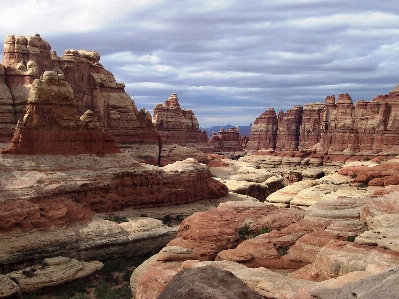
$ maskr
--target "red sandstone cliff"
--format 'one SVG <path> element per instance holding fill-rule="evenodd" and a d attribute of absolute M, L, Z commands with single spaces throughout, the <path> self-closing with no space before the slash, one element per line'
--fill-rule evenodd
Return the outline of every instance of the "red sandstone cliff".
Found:
<path fill-rule="evenodd" d="M 207 143 L 207 136 L 206 132 L 200 132 L 198 121 L 191 109 L 182 109 L 179 104 L 177 95 L 173 92 L 170 97 L 162 104 L 157 104 L 154 108 L 153 122 L 155 125 L 159 134 L 164 142 L 178 144 L 184 146 L 189 143 Z"/>
<path fill-rule="evenodd" d="M 5 41 L 2 64 L 0 68 L 0 142 L 7 143 L 11 140 L 16 122 L 24 116 L 28 97 L 33 81 L 38 78 L 46 71 L 55 71 L 60 74 L 64 74 L 66 80 L 72 87 L 78 113 L 82 114 L 87 110 L 91 110 L 97 118 L 102 128 L 112 134 L 118 144 L 131 143 L 158 143 L 157 132 L 152 122 L 150 113 L 144 111 L 143 109 L 139 111 L 130 97 L 124 90 L 124 84 L 116 82 L 114 76 L 99 63 L 100 57 L 99 53 L 94 51 L 86 51 L 66 50 L 64 56 L 58 57 L 55 52 L 51 52 L 50 44 L 36 34 L 34 37 L 8 35 Z"/>
<path fill-rule="evenodd" d="M 95 154 L 118 153 L 120 151 L 110 134 L 102 130 L 96 118 L 90 110 L 86 111 L 79 119 L 75 106 L 73 92 L 71 86 L 64 80 L 63 75 L 59 75 L 53 71 L 46 71 L 41 78 L 33 81 L 30 91 L 25 115 L 22 121 L 19 121 L 16 127 L 14 136 L 8 149 L 1 153 L 14 154 L 45 154 L 49 155 L 60 154 L 66 155 L 85 154 L 90 153 Z"/>
<path fill-rule="evenodd" d="M 351 97 L 347 94 L 341 94 L 336 102 L 335 96 L 327 96 L 324 104 L 319 103 L 309 104 L 303 106 L 296 106 L 285 113 L 281 111 L 276 118 L 273 110 L 269 109 L 256 119 L 251 130 L 251 137 L 247 148 L 252 150 L 267 149 L 274 149 L 278 151 L 301 151 L 325 156 L 346 157 L 357 155 L 369 156 L 376 155 L 395 155 L 399 153 L 399 87 L 387 95 L 379 96 L 369 101 L 360 100 L 354 105 Z"/>
<path fill-rule="evenodd" d="M 274 108 L 270 108 L 262 113 L 254 122 L 251 128 L 251 137 L 249 141 L 247 146 L 248 148 L 257 150 L 262 148 L 269 149 L 275 149 L 276 145 L 277 132 L 278 126 L 278 120 Z"/>
<path fill-rule="evenodd" d="M 212 136 L 209 141 L 209 144 L 212 145 L 215 151 L 242 151 L 244 146 L 247 141 L 245 137 L 241 140 L 239 129 L 238 127 L 234 128 L 230 128 L 227 130 L 221 129 L 217 135 L 214 131 Z"/>

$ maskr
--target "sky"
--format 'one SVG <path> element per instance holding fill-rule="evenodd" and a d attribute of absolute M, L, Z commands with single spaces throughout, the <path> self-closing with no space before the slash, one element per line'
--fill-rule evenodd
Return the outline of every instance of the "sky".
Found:
<path fill-rule="evenodd" d="M 154 106 L 165 101 L 171 93 L 177 93 L 181 108 L 193 110 L 201 127 L 230 124 L 235 125 L 249 125 L 263 112 L 271 107 L 278 111 L 313 102 L 324 102 L 326 95 L 349 93 L 355 103 L 360 99 L 369 100 L 380 94 L 388 94 L 399 82 L 399 6 L 396 0 L 361 1 L 357 0 L 271 0 L 267 1 L 213 0 L 194 1 L 150 0 L 141 1 L 121 0 L 106 1 L 96 0 L 0 0 L 0 38 L 10 34 L 32 36 L 38 32 L 61 57 L 66 49 L 97 50 L 101 56 L 100 63 L 115 76 L 117 81 L 125 83 L 125 90 L 133 99 L 139 109 L 144 108 L 152 114 Z"/>

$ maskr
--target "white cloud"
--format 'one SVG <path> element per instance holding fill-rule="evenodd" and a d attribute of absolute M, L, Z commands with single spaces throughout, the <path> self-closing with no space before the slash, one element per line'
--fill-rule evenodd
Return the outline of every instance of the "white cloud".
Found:
<path fill-rule="evenodd" d="M 8 34 L 21 35 L 31 35 L 38 33 L 60 53 L 67 48 L 98 50 L 101 55 L 101 63 L 116 76 L 117 81 L 125 83 L 127 92 L 134 98 L 138 107 L 144 107 L 151 111 L 155 104 L 163 102 L 173 92 L 177 92 L 183 107 L 194 111 L 202 126 L 221 125 L 228 119 L 235 119 L 237 125 L 250 123 L 267 108 L 273 106 L 277 110 L 286 109 L 294 105 L 317 101 L 323 102 L 326 95 L 348 92 L 355 101 L 360 98 L 370 99 L 379 94 L 386 93 L 398 83 L 399 45 L 396 38 L 399 34 L 399 9 L 397 2 L 388 0 L 363 2 L 338 0 L 288 0 L 272 1 L 208 0 L 204 1 L 194 0 L 183 1 L 161 0 L 136 1 L 124 0 L 107 1 L 81 0 L 62 1 L 36 0 L 6 1 L 0 0 L 0 37 Z"/>

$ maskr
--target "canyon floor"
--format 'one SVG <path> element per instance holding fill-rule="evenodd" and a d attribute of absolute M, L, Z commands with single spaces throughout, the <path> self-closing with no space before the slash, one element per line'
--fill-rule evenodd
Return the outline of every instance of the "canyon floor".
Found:
<path fill-rule="evenodd" d="M 396 279 L 399 260 L 396 224 L 398 211 L 396 185 L 382 186 L 368 186 L 366 172 L 389 162 L 380 161 L 360 161 L 349 163 L 342 169 L 342 165 L 319 166 L 275 165 L 265 156 L 241 155 L 218 158 L 218 166 L 210 168 L 213 178 L 228 186 L 229 194 L 220 198 L 160 207 L 129 207 L 116 211 L 96 212 L 89 222 L 41 230 L 23 231 L 17 230 L 1 236 L 2 268 L 4 275 L 0 275 L 3 282 L 0 298 L 14 298 L 16 282 L 26 298 L 37 293 L 40 298 L 62 298 L 66 296 L 78 298 L 103 298 L 98 293 L 116 298 L 133 298 L 157 298 L 175 275 L 185 269 L 196 269 L 206 265 L 231 272 L 251 289 L 265 298 L 329 298 L 345 298 L 350 293 L 362 298 L 367 298 Z M 36 171 L 34 176 L 24 176 L 20 171 L 18 178 L 18 192 L 25 191 L 30 183 L 26 178 L 45 184 L 40 173 Z M 62 174 L 53 172 L 50 177 L 53 183 L 52 187 L 39 191 L 50 192 L 60 189 Z M 88 173 L 79 173 L 80 179 L 83 183 L 91 177 Z M 386 169 L 399 165 L 399 160 L 392 159 Z M 195 162 L 189 161 L 179 165 L 180 171 Z M 118 160 L 108 158 L 110 162 L 121 161 L 125 156 L 119 153 Z M 355 180 L 362 175 L 366 177 L 366 181 Z M 95 160 L 96 168 L 105 169 Z M 37 165 L 27 165 L 37 171 Z M 173 172 L 174 166 L 168 166 L 169 171 Z M 74 169 L 69 162 L 68 170 Z M 41 167 L 46 167 L 43 159 Z M 140 265 L 146 257 L 151 257 Z"/>

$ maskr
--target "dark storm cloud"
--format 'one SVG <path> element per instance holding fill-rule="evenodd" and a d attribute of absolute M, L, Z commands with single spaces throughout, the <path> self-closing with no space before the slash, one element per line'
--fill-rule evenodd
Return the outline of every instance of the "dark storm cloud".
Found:
<path fill-rule="evenodd" d="M 151 0 L 141 3 L 132 3 L 126 0 L 107 1 L 73 0 L 59 6 L 50 1 L 42 0 L 25 0 L 23 5 L 13 4 L 0 0 L 1 5 L 8 8 L 0 13 L 1 34 L 31 35 L 37 32 L 52 45 L 59 55 L 69 48 L 96 50 L 101 53 L 101 63 L 116 76 L 117 80 L 126 84 L 126 91 L 133 97 L 137 106 L 152 111 L 155 104 L 163 102 L 173 92 L 177 92 L 182 107 L 192 109 L 203 127 L 228 123 L 240 125 L 248 124 L 270 106 L 277 110 L 290 108 L 294 105 L 318 101 L 323 102 L 326 95 L 349 93 L 354 100 L 367 99 L 389 92 L 399 80 L 397 74 L 399 55 L 399 7 L 396 1 L 333 1 L 323 0 L 237 1 L 174 1 Z M 37 15 L 35 24 L 27 22 Z"/>

